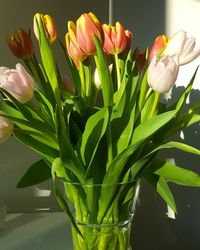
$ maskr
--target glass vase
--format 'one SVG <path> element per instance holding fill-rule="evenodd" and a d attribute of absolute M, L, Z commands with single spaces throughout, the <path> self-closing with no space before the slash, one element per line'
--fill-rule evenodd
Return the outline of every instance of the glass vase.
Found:
<path fill-rule="evenodd" d="M 68 182 L 65 181 L 64 184 L 67 201 L 71 209 L 74 216 L 76 227 L 72 224 L 72 234 L 74 250 L 131 250 L 130 241 L 131 226 L 133 218 L 139 187 L 139 181 L 133 181 L 107 185 L 97 184 L 84 184 Z"/>

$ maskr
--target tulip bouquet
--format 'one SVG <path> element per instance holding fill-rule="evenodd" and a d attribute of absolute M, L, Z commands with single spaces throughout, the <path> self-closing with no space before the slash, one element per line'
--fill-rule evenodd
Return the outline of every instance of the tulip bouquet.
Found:
<path fill-rule="evenodd" d="M 132 214 L 126 214 L 131 208 L 138 181 L 144 177 L 155 189 L 172 209 L 176 212 L 176 206 L 168 182 L 190 186 L 200 186 L 200 176 L 192 171 L 173 164 L 158 157 L 158 152 L 163 149 L 175 148 L 190 153 L 200 155 L 200 150 L 189 145 L 168 139 L 175 133 L 200 121 L 200 102 L 195 103 L 187 110 L 182 109 L 190 92 L 197 70 L 178 100 L 174 100 L 171 106 L 165 104 L 160 101 L 161 95 L 170 91 L 176 81 L 180 66 L 189 63 L 200 55 L 200 49 L 196 46 L 195 39 L 188 37 L 185 31 L 180 31 L 171 37 L 159 36 L 155 41 L 148 56 L 148 49 L 142 53 L 139 49 L 131 50 L 132 33 L 126 29 L 118 22 L 113 26 L 101 23 L 93 13 L 83 13 L 76 22 L 68 21 L 68 31 L 65 37 L 65 43 L 59 42 L 65 54 L 65 61 L 69 69 L 69 75 L 62 77 L 53 52 L 52 44 L 56 41 L 57 33 L 53 19 L 48 15 L 36 14 L 34 18 L 34 32 L 39 44 L 41 60 L 36 59 L 31 38 L 27 32 L 21 28 L 6 38 L 8 45 L 15 56 L 23 60 L 26 68 L 18 63 L 15 70 L 4 67 L 0 67 L 0 90 L 2 94 L 2 100 L 0 104 L 0 142 L 4 141 L 11 135 L 35 151 L 41 156 L 41 160 L 33 164 L 18 183 L 18 187 L 25 187 L 39 183 L 52 177 L 55 194 L 58 202 L 68 216 L 71 222 L 75 249 L 87 250 L 98 249 L 129 249 L 128 236 L 124 230 L 120 231 L 121 227 L 129 222 Z M 63 195 L 60 189 L 58 179 L 63 183 L 67 199 Z M 104 225 L 119 225 L 114 231 Z M 75 215 L 71 209 L 71 204 L 75 209 Z"/>

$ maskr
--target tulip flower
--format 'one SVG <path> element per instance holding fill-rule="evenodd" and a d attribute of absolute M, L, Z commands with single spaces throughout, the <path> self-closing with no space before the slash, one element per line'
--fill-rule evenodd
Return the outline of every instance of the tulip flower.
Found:
<path fill-rule="evenodd" d="M 146 56 L 146 49 L 144 52 L 139 49 L 136 49 L 135 54 L 135 60 L 137 67 L 138 71 L 141 72 L 146 64 L 147 63 Z"/>
<path fill-rule="evenodd" d="M 190 37 L 188 38 L 185 31 L 181 30 L 180 30 L 172 36 L 164 52 L 164 54 L 168 56 L 172 56 L 176 54 L 179 56 L 179 61 L 180 65 L 183 65 L 188 63 L 192 61 L 197 58 L 200 54 L 200 48 L 196 46 L 196 43 L 194 38 Z"/>
<path fill-rule="evenodd" d="M 155 55 L 152 60 L 149 66 L 148 71 L 148 78 L 147 76 L 149 86 L 155 91 L 161 93 L 167 93 L 171 88 L 174 84 L 177 78 L 178 73 L 179 69 L 178 61 L 178 57 L 172 57 L 164 56 L 159 59 L 158 60 L 156 55 Z"/>
<path fill-rule="evenodd" d="M 2 113 L 1 111 L 0 116 L 0 143 L 1 143 L 7 140 L 10 136 L 12 134 L 13 128 L 14 127 L 12 121 L 11 121 L 5 117 L 1 115 Z"/>
<path fill-rule="evenodd" d="M 65 74 L 62 78 L 62 81 L 64 89 L 65 90 L 70 93 L 70 94 L 75 95 L 75 87 L 72 80 L 67 76 Z"/>
<path fill-rule="evenodd" d="M 101 89 L 101 83 L 99 75 L 97 68 L 96 68 L 94 72 L 93 79 L 94 85 L 95 85 L 97 89 Z M 110 63 L 109 68 L 110 73 L 112 73 L 113 68 L 113 64 L 111 64 Z"/>
<path fill-rule="evenodd" d="M 77 41 L 76 34 L 76 25 L 71 21 L 69 22 L 68 23 L 68 28 L 69 32 L 65 35 L 66 45 L 67 51 L 70 57 L 75 61 L 82 61 L 86 59 L 87 57 L 87 55 L 81 50 Z"/>
<path fill-rule="evenodd" d="M 126 49 L 128 52 L 131 48 L 131 45 L 133 36 L 132 32 L 128 30 L 125 30 L 126 40 Z"/>
<path fill-rule="evenodd" d="M 17 58 L 24 59 L 31 57 L 33 54 L 33 44 L 31 39 L 29 35 L 26 31 L 22 29 L 18 29 L 9 36 L 6 36 L 6 40 L 9 47 L 12 52 Z"/>
<path fill-rule="evenodd" d="M 156 39 L 150 51 L 150 55 L 149 57 L 150 61 L 153 59 L 154 55 L 158 55 L 159 52 L 166 47 L 168 42 L 170 38 L 164 35 L 159 35 Z"/>
<path fill-rule="evenodd" d="M 76 28 L 77 26 L 76 33 L 77 41 L 79 45 L 79 46 L 84 53 L 88 55 L 91 55 L 96 53 L 96 48 L 95 44 L 93 40 L 93 36 L 95 36 L 100 40 L 102 40 L 102 36 L 103 32 L 102 31 L 102 27 L 99 21 L 96 16 L 92 13 L 83 13 L 79 18 L 76 23 Z"/>
<path fill-rule="evenodd" d="M 0 87 L 8 92 L 15 98 L 22 103 L 25 103 L 31 100 L 33 96 L 34 90 L 34 84 L 33 80 L 29 74 L 26 71 L 22 65 L 18 63 L 16 66 L 16 69 L 10 69 L 6 67 L 0 67 Z"/>
<path fill-rule="evenodd" d="M 37 39 L 39 40 L 39 36 L 38 25 L 40 19 L 40 17 L 43 24 L 43 27 L 46 35 L 50 43 L 52 43 L 56 40 L 57 36 L 57 32 L 56 27 L 54 21 L 52 17 L 48 15 L 45 15 L 37 13 L 34 18 L 34 32 Z"/>
<path fill-rule="evenodd" d="M 103 46 L 106 53 L 111 54 L 118 54 L 122 52 L 123 52 L 126 47 L 127 43 L 127 37 L 128 35 L 126 34 L 124 29 L 122 25 L 118 22 L 117 21 L 115 26 L 104 24 L 102 26 L 104 34 L 104 41 Z"/>

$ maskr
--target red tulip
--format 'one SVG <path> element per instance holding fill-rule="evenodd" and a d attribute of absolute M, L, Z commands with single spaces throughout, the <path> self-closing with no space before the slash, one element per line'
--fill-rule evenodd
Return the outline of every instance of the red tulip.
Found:
<path fill-rule="evenodd" d="M 106 52 L 106 53 L 111 54 L 118 54 L 122 52 L 123 52 L 127 45 L 127 35 L 122 25 L 118 22 L 117 22 L 115 26 L 104 24 L 102 26 L 104 34 L 104 41 L 103 45 Z M 130 40 L 129 37 L 128 39 Z"/>
<path fill-rule="evenodd" d="M 78 44 L 81 49 L 85 54 L 90 55 L 95 54 L 96 52 L 96 48 L 95 44 L 93 40 L 93 35 L 94 35 L 101 40 L 102 40 L 102 36 L 103 32 L 102 31 L 102 27 L 99 21 L 96 16 L 92 13 L 83 13 L 79 18 L 76 23 L 76 28 L 77 26 L 76 32 L 76 36 Z"/>
<path fill-rule="evenodd" d="M 160 49 L 164 49 L 166 46 L 170 38 L 164 35 L 159 35 L 156 39 L 150 51 L 150 57 L 149 55 L 150 61 L 153 59 L 154 55 L 156 55 L 162 50 Z"/>
<path fill-rule="evenodd" d="M 33 54 L 33 44 L 31 39 L 29 35 L 26 31 L 22 29 L 18 29 L 9 36 L 6 36 L 6 40 L 9 47 L 12 52 L 17 58 L 24 59 L 32 56 Z"/>

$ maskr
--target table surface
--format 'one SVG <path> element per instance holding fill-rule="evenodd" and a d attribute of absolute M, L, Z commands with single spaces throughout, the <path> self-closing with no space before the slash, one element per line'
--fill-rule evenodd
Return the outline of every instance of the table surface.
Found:
<path fill-rule="evenodd" d="M 8 214 L 6 218 L 6 222 L 4 227 L 0 229 L 0 250 L 56 250 L 54 249 L 63 250 L 71 250 L 73 249 L 72 245 L 70 227 L 65 215 L 63 212 L 44 213 L 13 214 Z"/>

